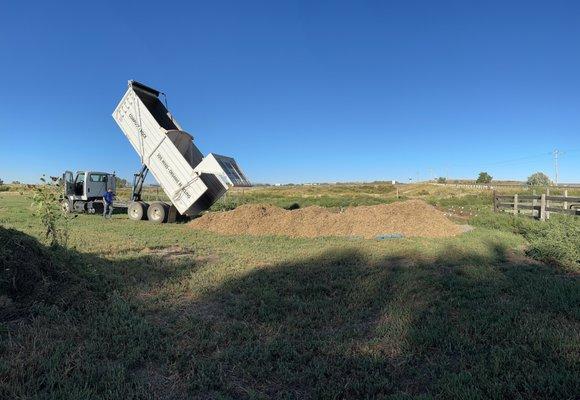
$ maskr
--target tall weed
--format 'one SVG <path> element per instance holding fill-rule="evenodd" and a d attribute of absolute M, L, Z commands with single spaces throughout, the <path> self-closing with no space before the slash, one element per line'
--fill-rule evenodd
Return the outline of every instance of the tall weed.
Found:
<path fill-rule="evenodd" d="M 529 243 L 527 254 L 532 257 L 541 261 L 561 266 L 574 271 L 580 271 L 580 219 L 576 217 L 554 215 L 547 221 L 538 221 L 522 216 L 488 212 L 484 212 L 470 220 L 473 225 L 515 233 L 523 236 Z"/>

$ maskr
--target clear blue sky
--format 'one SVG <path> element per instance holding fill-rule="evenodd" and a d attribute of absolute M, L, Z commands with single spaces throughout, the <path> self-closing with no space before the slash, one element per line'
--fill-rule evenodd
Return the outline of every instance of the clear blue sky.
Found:
<path fill-rule="evenodd" d="M 568 152 L 561 157 L 561 181 L 580 181 L 580 2 L 576 1 L 458 1 L 223 1 L 207 2 L 137 1 L 3 2 L 0 8 L 0 179 L 36 182 L 42 173 L 56 175 L 67 169 L 113 170 L 127 179 L 139 168 L 139 160 L 110 115 L 132 78 L 168 93 L 169 107 L 185 130 L 193 134 L 203 154 L 211 152 L 234 156 L 253 182 L 302 182 L 426 178 L 443 175 L 472 178 L 483 169 L 499 179 L 523 179 L 536 169 L 554 175 L 550 153 L 555 148 Z"/>

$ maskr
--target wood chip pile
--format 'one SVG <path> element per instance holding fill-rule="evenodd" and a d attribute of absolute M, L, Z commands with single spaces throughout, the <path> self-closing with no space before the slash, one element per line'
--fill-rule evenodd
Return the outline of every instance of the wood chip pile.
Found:
<path fill-rule="evenodd" d="M 312 206 L 294 210 L 287 210 L 274 206 L 262 204 L 251 204 L 243 205 L 231 211 L 208 213 L 190 222 L 191 228 L 206 230 L 222 234 L 277 235 L 296 237 L 313 237 L 334 236 L 372 238 L 386 234 L 399 233 L 407 237 L 443 237 L 454 236 L 462 233 L 461 227 L 453 223 L 434 207 L 420 200 L 410 200 L 382 205 L 351 207 L 341 210 Z"/>

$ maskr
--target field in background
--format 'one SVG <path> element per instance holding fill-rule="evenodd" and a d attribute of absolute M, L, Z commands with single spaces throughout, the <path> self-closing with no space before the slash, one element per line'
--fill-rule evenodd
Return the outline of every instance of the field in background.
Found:
<path fill-rule="evenodd" d="M 244 188 L 233 188 L 226 196 L 214 205 L 213 210 L 225 210 L 232 209 L 241 204 L 252 203 L 265 203 L 287 208 L 315 205 L 327 207 L 340 207 L 382 204 L 408 199 L 420 199 L 457 215 L 474 215 L 478 212 L 493 209 L 493 191 L 476 188 L 458 187 L 426 183 L 403 185 L 394 185 L 383 183 L 369 184 L 342 184 L 330 185 L 262 187 Z M 523 188 L 509 187 L 497 189 L 498 193 L 507 194 L 535 192 L 543 194 L 547 188 Z M 568 189 L 569 196 L 580 196 L 580 188 Z M 563 189 L 550 188 L 550 193 L 554 195 L 563 194 Z"/>
<path fill-rule="evenodd" d="M 265 202 L 285 207 L 317 204 L 332 207 L 386 203 L 408 198 L 422 198 L 477 226 L 476 230 L 455 238 L 380 241 L 339 238 L 294 239 L 282 237 L 222 236 L 192 229 L 186 224 L 155 225 L 116 214 L 112 220 L 80 214 L 71 224 L 68 248 L 46 248 L 40 223 L 30 215 L 30 200 L 17 192 L 0 193 L 0 259 L 14 267 L 23 260 L 32 269 L 38 264 L 57 272 L 40 274 L 38 286 L 28 293 L 10 294 L 13 282 L 3 267 L 0 284 L 0 398 L 54 397 L 66 399 L 115 398 L 356 398 L 394 395 L 398 398 L 573 398 L 578 392 L 580 286 L 576 275 L 580 232 L 578 219 L 555 219 L 545 224 L 522 218 L 491 214 L 491 192 L 431 185 L 404 185 L 398 188 L 384 184 L 238 188 L 214 208 L 228 209 L 242 203 Z M 23 257 L 19 249 L 33 249 Z M 158 195 L 148 188 L 147 196 Z M 552 264 L 532 260 L 528 255 Z"/>
<path fill-rule="evenodd" d="M 433 205 L 459 213 L 463 210 L 473 213 L 483 210 L 490 210 L 493 204 L 492 199 L 493 191 L 464 185 L 457 187 L 453 184 L 445 185 L 429 183 L 407 184 L 395 184 L 380 183 L 341 184 L 296 185 L 280 186 L 259 186 L 247 188 L 233 188 L 220 200 L 215 204 L 212 210 L 224 210 L 233 209 L 238 205 L 250 203 L 264 203 L 286 208 L 294 206 L 304 207 L 312 205 L 327 207 L 342 207 L 366 205 L 386 204 L 405 199 L 421 199 Z M 512 186 L 497 186 L 497 193 L 509 195 L 518 194 L 545 193 L 547 188 L 543 187 Z M 147 201 L 168 201 L 167 197 L 160 187 L 146 186 L 143 190 L 142 197 Z M 30 189 L 27 185 L 2 185 L 0 191 L 27 193 Z M 127 201 L 130 197 L 131 188 L 117 188 L 117 195 L 119 200 Z M 566 189 L 569 196 L 580 196 L 580 187 Z M 549 187 L 551 195 L 562 195 L 565 189 Z"/>

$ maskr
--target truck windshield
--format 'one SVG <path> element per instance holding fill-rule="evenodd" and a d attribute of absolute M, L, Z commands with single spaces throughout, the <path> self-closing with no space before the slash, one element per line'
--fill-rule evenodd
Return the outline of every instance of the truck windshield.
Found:
<path fill-rule="evenodd" d="M 105 174 L 94 174 L 94 173 L 89 175 L 89 180 L 92 182 L 107 182 L 107 175 Z"/>

